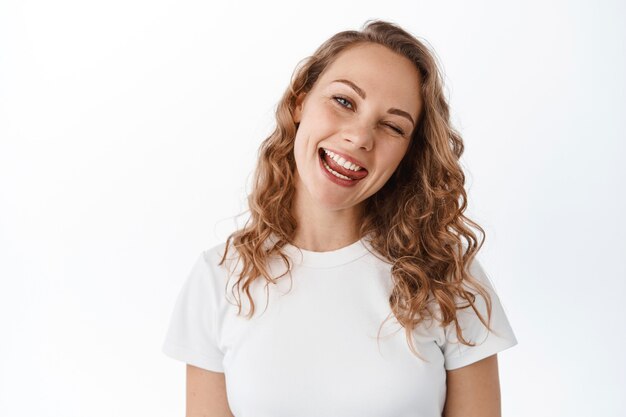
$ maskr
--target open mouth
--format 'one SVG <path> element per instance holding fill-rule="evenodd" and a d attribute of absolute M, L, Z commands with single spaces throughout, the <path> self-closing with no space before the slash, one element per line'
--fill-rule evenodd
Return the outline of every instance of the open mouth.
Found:
<path fill-rule="evenodd" d="M 327 171 L 327 172 L 340 179 L 347 181 L 358 181 L 368 175 L 368 171 L 364 168 L 348 162 L 344 162 L 343 165 L 339 163 L 344 160 L 337 161 L 338 156 L 331 156 L 331 154 L 323 148 L 319 148 L 318 154 L 322 164 Z"/>

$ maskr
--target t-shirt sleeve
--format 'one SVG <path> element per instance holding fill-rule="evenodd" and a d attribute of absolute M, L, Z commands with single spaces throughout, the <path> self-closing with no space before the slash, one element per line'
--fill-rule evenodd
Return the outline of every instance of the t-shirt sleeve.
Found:
<path fill-rule="evenodd" d="M 446 370 L 456 369 L 473 363 L 516 345 L 518 342 L 506 315 L 502 304 L 491 282 L 478 260 L 474 258 L 469 270 L 470 274 L 483 285 L 491 297 L 492 311 L 490 327 L 492 331 L 488 330 L 471 307 L 457 310 L 457 318 L 465 340 L 475 343 L 475 346 L 469 346 L 462 343 L 458 340 L 454 322 L 450 323 L 444 330 L 445 340 L 441 348 L 444 355 L 444 366 Z M 467 285 L 465 288 L 476 295 L 474 304 L 486 322 L 488 321 L 486 300 L 473 288 Z M 463 299 L 461 305 L 468 304 Z"/>
<path fill-rule="evenodd" d="M 168 356 L 194 366 L 217 372 L 224 372 L 222 361 L 224 356 L 218 346 L 216 334 L 216 324 L 217 296 L 214 276 L 208 265 L 204 251 L 197 259 L 183 286 L 178 295 L 162 347 L 162 351 Z"/>

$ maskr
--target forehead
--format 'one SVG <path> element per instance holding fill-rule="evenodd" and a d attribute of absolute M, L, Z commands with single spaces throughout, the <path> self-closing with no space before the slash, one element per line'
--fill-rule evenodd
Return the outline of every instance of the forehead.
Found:
<path fill-rule="evenodd" d="M 341 53 L 336 58 L 324 71 L 317 82 L 321 88 L 342 85 L 333 81 L 337 79 L 348 79 L 356 84 L 366 92 L 367 100 L 374 99 L 384 100 L 390 105 L 400 106 L 415 115 L 419 107 L 420 99 L 420 79 L 418 70 L 410 60 L 384 46 L 370 43 L 352 47 Z"/>

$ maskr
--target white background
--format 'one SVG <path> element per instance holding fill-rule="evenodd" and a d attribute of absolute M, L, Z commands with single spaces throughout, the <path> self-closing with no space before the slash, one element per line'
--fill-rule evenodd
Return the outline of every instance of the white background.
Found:
<path fill-rule="evenodd" d="M 177 293 L 199 252 L 222 241 L 243 220 L 232 217 L 243 211 L 259 142 L 272 132 L 275 107 L 297 63 L 331 35 L 344 29 L 358 29 L 369 18 L 389 19 L 430 43 L 442 64 L 454 121 L 467 146 L 463 159 L 470 199 L 468 215 L 486 229 L 488 239 L 479 255 L 500 296 L 520 344 L 499 354 L 503 416 L 626 416 L 626 357 L 624 353 L 626 271 L 625 170 L 626 134 L 626 6 L 620 1 L 518 1 L 514 2 L 352 1 L 263 3 L 234 1 L 229 7 L 206 1 L 154 0 L 56 1 L 6 1 L 0 5 L 0 416 L 184 416 L 184 365 L 161 354 L 160 348 Z"/>

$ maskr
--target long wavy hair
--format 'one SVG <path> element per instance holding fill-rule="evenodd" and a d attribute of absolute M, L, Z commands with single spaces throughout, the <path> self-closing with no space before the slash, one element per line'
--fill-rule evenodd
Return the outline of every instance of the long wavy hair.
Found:
<path fill-rule="evenodd" d="M 292 212 L 295 183 L 294 140 L 298 126 L 293 118 L 297 95 L 311 89 L 322 72 L 346 49 L 364 43 L 380 44 L 409 59 L 418 70 L 421 78 L 420 94 L 424 104 L 406 153 L 393 175 L 381 189 L 367 199 L 359 233 L 362 238 L 367 235 L 378 256 L 390 263 L 393 287 L 389 297 L 391 312 L 404 329 L 411 351 L 421 357 L 413 347 L 413 330 L 424 320 L 435 317 L 429 307 L 431 302 L 437 302 L 441 313 L 437 319 L 443 328 L 453 322 L 460 342 L 472 346 L 476 345 L 463 338 L 456 311 L 463 308 L 472 308 L 486 327 L 490 328 L 474 304 L 476 295 L 463 286 L 468 283 L 485 299 L 490 323 L 492 306 L 489 294 L 469 272 L 469 265 L 484 242 L 485 230 L 463 214 L 467 206 L 467 195 L 464 188 L 465 176 L 459 163 L 464 147 L 461 135 L 451 126 L 448 103 L 444 96 L 442 77 L 434 54 L 418 39 L 395 24 L 379 20 L 368 20 L 359 31 L 342 31 L 329 38 L 311 55 L 298 64 L 275 112 L 276 128 L 261 144 L 251 192 L 248 197 L 250 216 L 243 227 L 228 236 L 220 265 L 224 263 L 231 243 L 238 253 L 242 268 L 233 289 L 246 292 L 251 306 L 248 318 L 254 315 L 254 302 L 250 294 L 250 286 L 255 279 L 266 279 L 266 287 L 292 270 L 292 262 L 282 249 L 286 243 L 292 244 L 297 224 Z M 267 268 L 269 257 L 280 257 L 288 268 L 285 274 L 273 278 Z M 470 226 L 479 230 L 482 237 L 480 243 Z M 467 301 L 466 306 L 458 303 L 463 300 Z M 241 314 L 240 297 L 237 303 Z"/>

